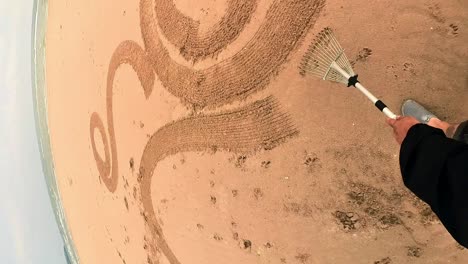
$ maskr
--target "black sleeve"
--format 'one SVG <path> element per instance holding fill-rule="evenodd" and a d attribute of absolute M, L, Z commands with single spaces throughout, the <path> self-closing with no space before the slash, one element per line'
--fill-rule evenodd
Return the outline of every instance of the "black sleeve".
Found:
<path fill-rule="evenodd" d="M 461 245 L 468 248 L 468 144 L 460 142 L 447 138 L 442 130 L 421 124 L 417 124 L 411 128 L 402 144 L 400 152 L 400 163 L 401 171 L 405 185 L 421 199 L 430 205 L 433 210 L 450 233 Z"/>

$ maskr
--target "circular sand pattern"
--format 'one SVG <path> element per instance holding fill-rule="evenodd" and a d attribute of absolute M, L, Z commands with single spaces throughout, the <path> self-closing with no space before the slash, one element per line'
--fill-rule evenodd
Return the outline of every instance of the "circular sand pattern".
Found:
<path fill-rule="evenodd" d="M 231 57 L 204 70 L 195 70 L 178 64 L 172 60 L 157 34 L 158 10 L 173 10 L 167 14 L 166 22 L 187 29 L 179 34 L 191 34 L 196 31 L 194 24 L 176 12 L 175 6 L 164 1 L 159 1 L 144 0 L 140 2 L 140 15 L 141 29 L 145 45 L 144 49 L 132 41 L 125 41 L 119 45 L 112 57 L 108 71 L 106 94 L 108 135 L 106 136 L 102 120 L 97 113 L 93 113 L 90 124 L 90 133 L 93 150 L 100 176 L 111 193 L 117 189 L 118 179 L 117 153 L 113 122 L 112 98 L 115 73 L 121 64 L 130 64 L 137 74 L 147 98 L 151 95 L 156 75 L 165 88 L 184 103 L 189 104 L 196 108 L 211 107 L 218 107 L 234 101 L 242 100 L 256 92 L 264 89 L 299 41 L 313 24 L 324 3 L 324 0 L 307 1 L 273 1 L 259 30 L 243 49 Z M 150 190 L 153 173 L 159 161 L 170 155 L 188 151 L 201 151 L 212 148 L 237 152 L 255 150 L 260 148 L 271 149 L 298 132 L 287 115 L 281 111 L 277 102 L 272 97 L 268 97 L 231 111 L 222 111 L 217 114 L 199 115 L 176 121 L 161 128 L 151 136 L 145 148 L 141 159 L 138 179 L 140 186 L 143 209 L 142 214 L 151 234 L 149 252 L 150 260 L 154 263 L 158 262 L 158 252 L 162 253 L 171 263 L 180 263 L 167 243 L 154 211 Z M 235 38 L 248 20 L 247 19 L 237 27 L 231 28 L 227 27 L 228 37 L 221 37 L 218 47 L 222 48 Z M 229 1 L 233 11 L 228 11 L 224 20 L 231 21 L 233 17 L 239 17 L 237 10 L 242 7 L 244 12 L 248 11 L 244 5 L 236 3 L 241 1 Z M 95 129 L 98 129 L 105 147 L 104 161 L 96 149 L 95 138 Z M 163 28 L 164 33 L 176 46 L 180 38 L 176 36 L 177 31 Z M 226 22 L 220 22 L 212 37 L 203 38 L 205 43 L 216 42 L 216 36 Z M 171 20 L 175 18 L 181 19 L 180 24 Z M 205 56 L 197 53 L 193 59 Z M 201 37 L 193 37 L 192 43 Z M 163 26 L 165 22 L 161 17 Z"/>
<path fill-rule="evenodd" d="M 249 22 L 256 7 L 256 0 L 236 1 L 238 0 L 228 0 L 226 13 L 219 22 L 214 25 L 205 33 L 201 33 L 199 29 L 201 23 L 181 13 L 176 7 L 173 1 L 161 0 L 155 0 L 155 12 L 160 29 L 167 39 L 180 50 L 181 55 L 188 60 L 196 61 L 215 54 L 224 48 L 239 36 L 245 25 Z"/>
<path fill-rule="evenodd" d="M 278 70 L 279 66 L 286 61 L 287 57 L 307 30 L 311 27 L 323 4 L 324 0 L 306 1 L 274 1 L 267 13 L 264 23 L 260 27 L 258 31 L 248 44 L 240 51 L 230 58 L 203 70 L 196 70 L 180 65 L 171 59 L 168 52 L 159 39 L 157 31 L 157 22 L 154 15 L 152 0 L 142 0 L 140 4 L 141 20 L 141 28 L 147 57 L 160 81 L 168 91 L 185 102 L 197 107 L 218 106 L 237 100 L 244 99 L 248 96 L 266 87 L 272 77 Z"/>

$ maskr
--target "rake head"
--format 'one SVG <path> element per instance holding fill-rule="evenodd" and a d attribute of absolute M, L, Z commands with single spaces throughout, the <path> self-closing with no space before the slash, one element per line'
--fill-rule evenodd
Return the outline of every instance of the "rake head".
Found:
<path fill-rule="evenodd" d="M 327 27 L 320 32 L 310 46 L 305 54 L 299 67 L 301 75 L 305 75 L 309 74 L 325 80 L 347 84 L 349 83 L 349 79 L 344 76 L 332 66 L 335 63 L 342 69 L 347 72 L 351 76 L 356 76 L 349 61 L 344 52 L 344 50 L 337 41 L 331 29 Z"/>

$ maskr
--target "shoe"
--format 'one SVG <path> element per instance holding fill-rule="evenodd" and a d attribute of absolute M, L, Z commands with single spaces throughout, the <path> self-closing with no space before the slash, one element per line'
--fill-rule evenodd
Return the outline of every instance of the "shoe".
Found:
<path fill-rule="evenodd" d="M 401 111 L 403 116 L 411 116 L 415 118 L 420 122 L 426 124 L 428 123 L 431 118 L 438 118 L 422 106 L 420 104 L 413 100 L 407 100 L 402 104 Z"/>

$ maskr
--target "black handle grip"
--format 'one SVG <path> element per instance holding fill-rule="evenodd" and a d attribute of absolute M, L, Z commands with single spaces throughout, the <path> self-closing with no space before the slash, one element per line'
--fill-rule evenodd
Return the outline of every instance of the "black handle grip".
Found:
<path fill-rule="evenodd" d="M 378 100 L 375 104 L 376 107 L 381 111 L 382 111 L 386 108 L 388 107 L 380 100 Z"/>

